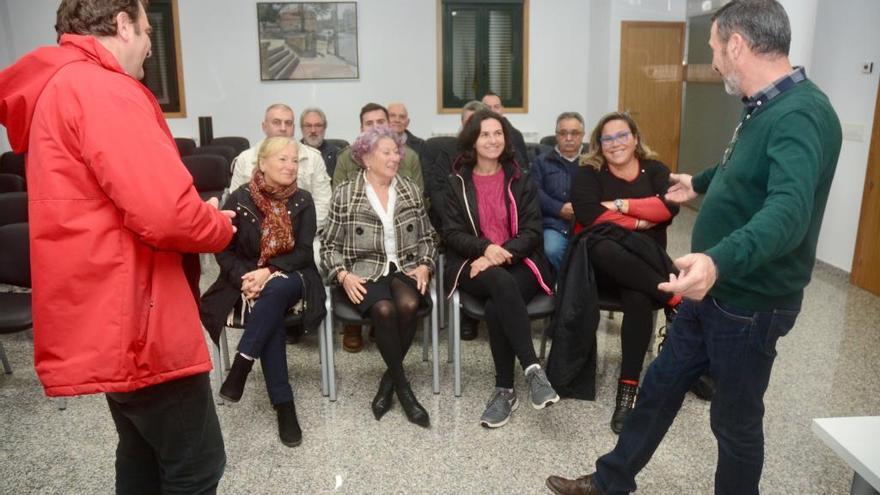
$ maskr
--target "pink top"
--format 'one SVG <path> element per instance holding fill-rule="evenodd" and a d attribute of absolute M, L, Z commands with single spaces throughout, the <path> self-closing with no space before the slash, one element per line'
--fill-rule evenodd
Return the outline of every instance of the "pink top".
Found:
<path fill-rule="evenodd" d="M 503 170 L 499 169 L 496 173 L 489 175 L 481 175 L 473 174 L 473 179 L 476 191 L 477 203 L 480 224 L 483 235 L 494 244 L 501 245 L 511 237 L 508 214 L 505 201 L 504 180 Z"/>

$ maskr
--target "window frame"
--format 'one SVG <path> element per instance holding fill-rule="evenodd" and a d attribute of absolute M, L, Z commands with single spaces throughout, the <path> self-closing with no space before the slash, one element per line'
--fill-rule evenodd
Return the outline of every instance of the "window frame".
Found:
<path fill-rule="evenodd" d="M 522 10 L 521 21 L 521 30 L 513 32 L 515 46 L 517 37 L 521 33 L 520 51 L 519 55 L 521 62 L 521 73 L 515 72 L 513 82 L 516 87 L 517 77 L 520 81 L 521 95 L 521 105 L 515 106 L 508 106 L 505 101 L 505 113 L 528 113 L 529 81 L 528 77 L 529 57 L 529 6 L 530 0 L 436 0 L 437 9 L 436 13 L 437 23 L 437 113 L 442 114 L 456 114 L 461 111 L 461 107 L 465 102 L 452 106 L 446 106 L 446 93 L 447 83 L 451 83 L 451 58 L 447 61 L 444 56 L 447 48 L 446 30 L 451 30 L 451 26 L 445 23 L 447 12 L 453 8 L 477 8 L 483 10 L 493 6 L 509 6 L 512 10 L 521 5 Z M 486 45 L 479 50 L 481 57 L 488 57 Z M 482 34 L 486 32 L 486 26 L 481 24 L 478 28 L 478 33 Z M 484 94 L 493 88 L 480 88 L 479 92 Z M 478 22 L 486 22 L 482 16 L 478 16 Z M 514 47 L 514 57 L 518 56 Z"/>

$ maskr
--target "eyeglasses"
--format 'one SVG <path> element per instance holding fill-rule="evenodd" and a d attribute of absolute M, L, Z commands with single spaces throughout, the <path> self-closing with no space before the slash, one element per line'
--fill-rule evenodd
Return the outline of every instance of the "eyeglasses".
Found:
<path fill-rule="evenodd" d="M 573 138 L 581 136 L 585 133 L 584 132 L 580 130 L 573 130 L 569 131 L 561 130 L 556 132 L 557 136 L 562 138 L 571 137 Z"/>
<path fill-rule="evenodd" d="M 315 124 L 306 124 L 302 126 L 305 129 L 323 129 L 325 126 L 325 124 L 319 123 Z"/>
<path fill-rule="evenodd" d="M 628 142 L 633 133 L 629 131 L 622 131 L 612 135 L 604 135 L 599 138 L 600 143 L 604 147 L 608 147 L 612 146 L 614 142 L 624 143 Z"/>

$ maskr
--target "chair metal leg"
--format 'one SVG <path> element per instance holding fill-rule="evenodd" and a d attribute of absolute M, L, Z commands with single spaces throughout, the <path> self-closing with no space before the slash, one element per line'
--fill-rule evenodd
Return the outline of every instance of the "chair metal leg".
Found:
<path fill-rule="evenodd" d="M 454 326 L 457 320 L 456 313 L 457 304 L 458 298 L 456 293 L 449 301 L 450 306 L 448 307 L 449 321 L 447 321 L 447 329 L 448 333 L 447 340 L 447 363 L 453 363 L 454 345 Z"/>
<path fill-rule="evenodd" d="M 329 394 L 329 385 L 327 365 L 326 352 L 327 343 L 326 342 L 326 332 L 324 327 L 327 323 L 327 319 L 331 318 L 330 314 L 328 313 L 318 330 L 319 338 L 319 361 L 321 372 L 321 384 L 322 396 L 327 397 Z"/>
<path fill-rule="evenodd" d="M 5 375 L 6 374 L 12 374 L 12 369 L 9 362 L 2 342 L 0 342 L 0 362 L 1 360 Z"/>
<path fill-rule="evenodd" d="M 441 254 L 438 257 L 436 282 L 436 301 L 445 301 L 444 287 L 444 275 L 445 255 Z M 444 328 L 448 323 L 448 316 L 445 305 L 438 306 L 439 328 Z"/>
<path fill-rule="evenodd" d="M 547 328 L 546 325 L 542 333 L 539 357 L 539 361 L 544 361 L 546 354 L 546 344 L 548 339 L 547 332 Z"/>
<path fill-rule="evenodd" d="M 229 356 L 226 327 L 222 327 L 221 334 L 219 339 L 220 343 L 220 357 L 223 370 L 228 371 L 231 369 L 231 364 Z"/>
<path fill-rule="evenodd" d="M 461 382 L 461 352 L 460 329 L 460 323 L 461 317 L 460 313 L 459 294 L 457 290 L 453 295 L 452 318 L 452 325 L 453 329 L 452 336 L 453 345 L 454 377 L 454 393 L 455 397 L 460 397 L 462 385 Z"/>
<path fill-rule="evenodd" d="M 422 358 L 423 362 L 429 361 L 428 354 L 429 334 L 430 330 L 429 326 L 430 322 L 429 323 L 430 318 L 424 318 L 422 322 Z M 432 312 L 436 309 L 436 306 L 433 307 Z"/>
<path fill-rule="evenodd" d="M 66 397 L 61 397 L 55 400 L 58 408 L 58 410 L 62 410 L 62 411 L 67 409 L 68 402 Z"/>
<path fill-rule="evenodd" d="M 432 291 L 432 296 L 431 329 L 432 366 L 433 390 L 433 394 L 440 394 L 439 364 L 439 351 L 438 346 L 439 320 L 440 306 L 437 300 L 436 292 Z"/>
<path fill-rule="evenodd" d="M 331 298 L 330 288 L 326 287 L 326 300 L 325 305 L 327 313 L 324 329 L 326 342 L 325 345 L 325 359 L 328 377 L 329 399 L 334 403 L 337 399 L 337 395 L 335 375 L 334 346 L 334 335 Z"/>
<path fill-rule="evenodd" d="M 217 405 L 223 405 L 224 401 L 219 394 L 223 379 L 223 364 L 221 360 L 221 350 L 219 345 L 216 344 L 212 346 L 214 357 L 213 363 L 214 385 L 214 390 L 215 400 Z M 221 331 L 220 340 L 221 342 L 225 341 L 225 327 Z"/>

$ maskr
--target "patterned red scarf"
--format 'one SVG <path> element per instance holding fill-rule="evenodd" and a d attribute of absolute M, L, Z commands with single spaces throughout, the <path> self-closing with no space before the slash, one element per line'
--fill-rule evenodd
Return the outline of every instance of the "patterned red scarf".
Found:
<path fill-rule="evenodd" d="M 256 166 L 248 188 L 254 202 L 264 216 L 261 225 L 260 256 L 257 267 L 264 267 L 268 259 L 293 250 L 295 243 L 292 220 L 287 210 L 287 201 L 298 189 L 296 181 L 285 188 L 271 186 L 266 183 L 264 173 Z"/>

